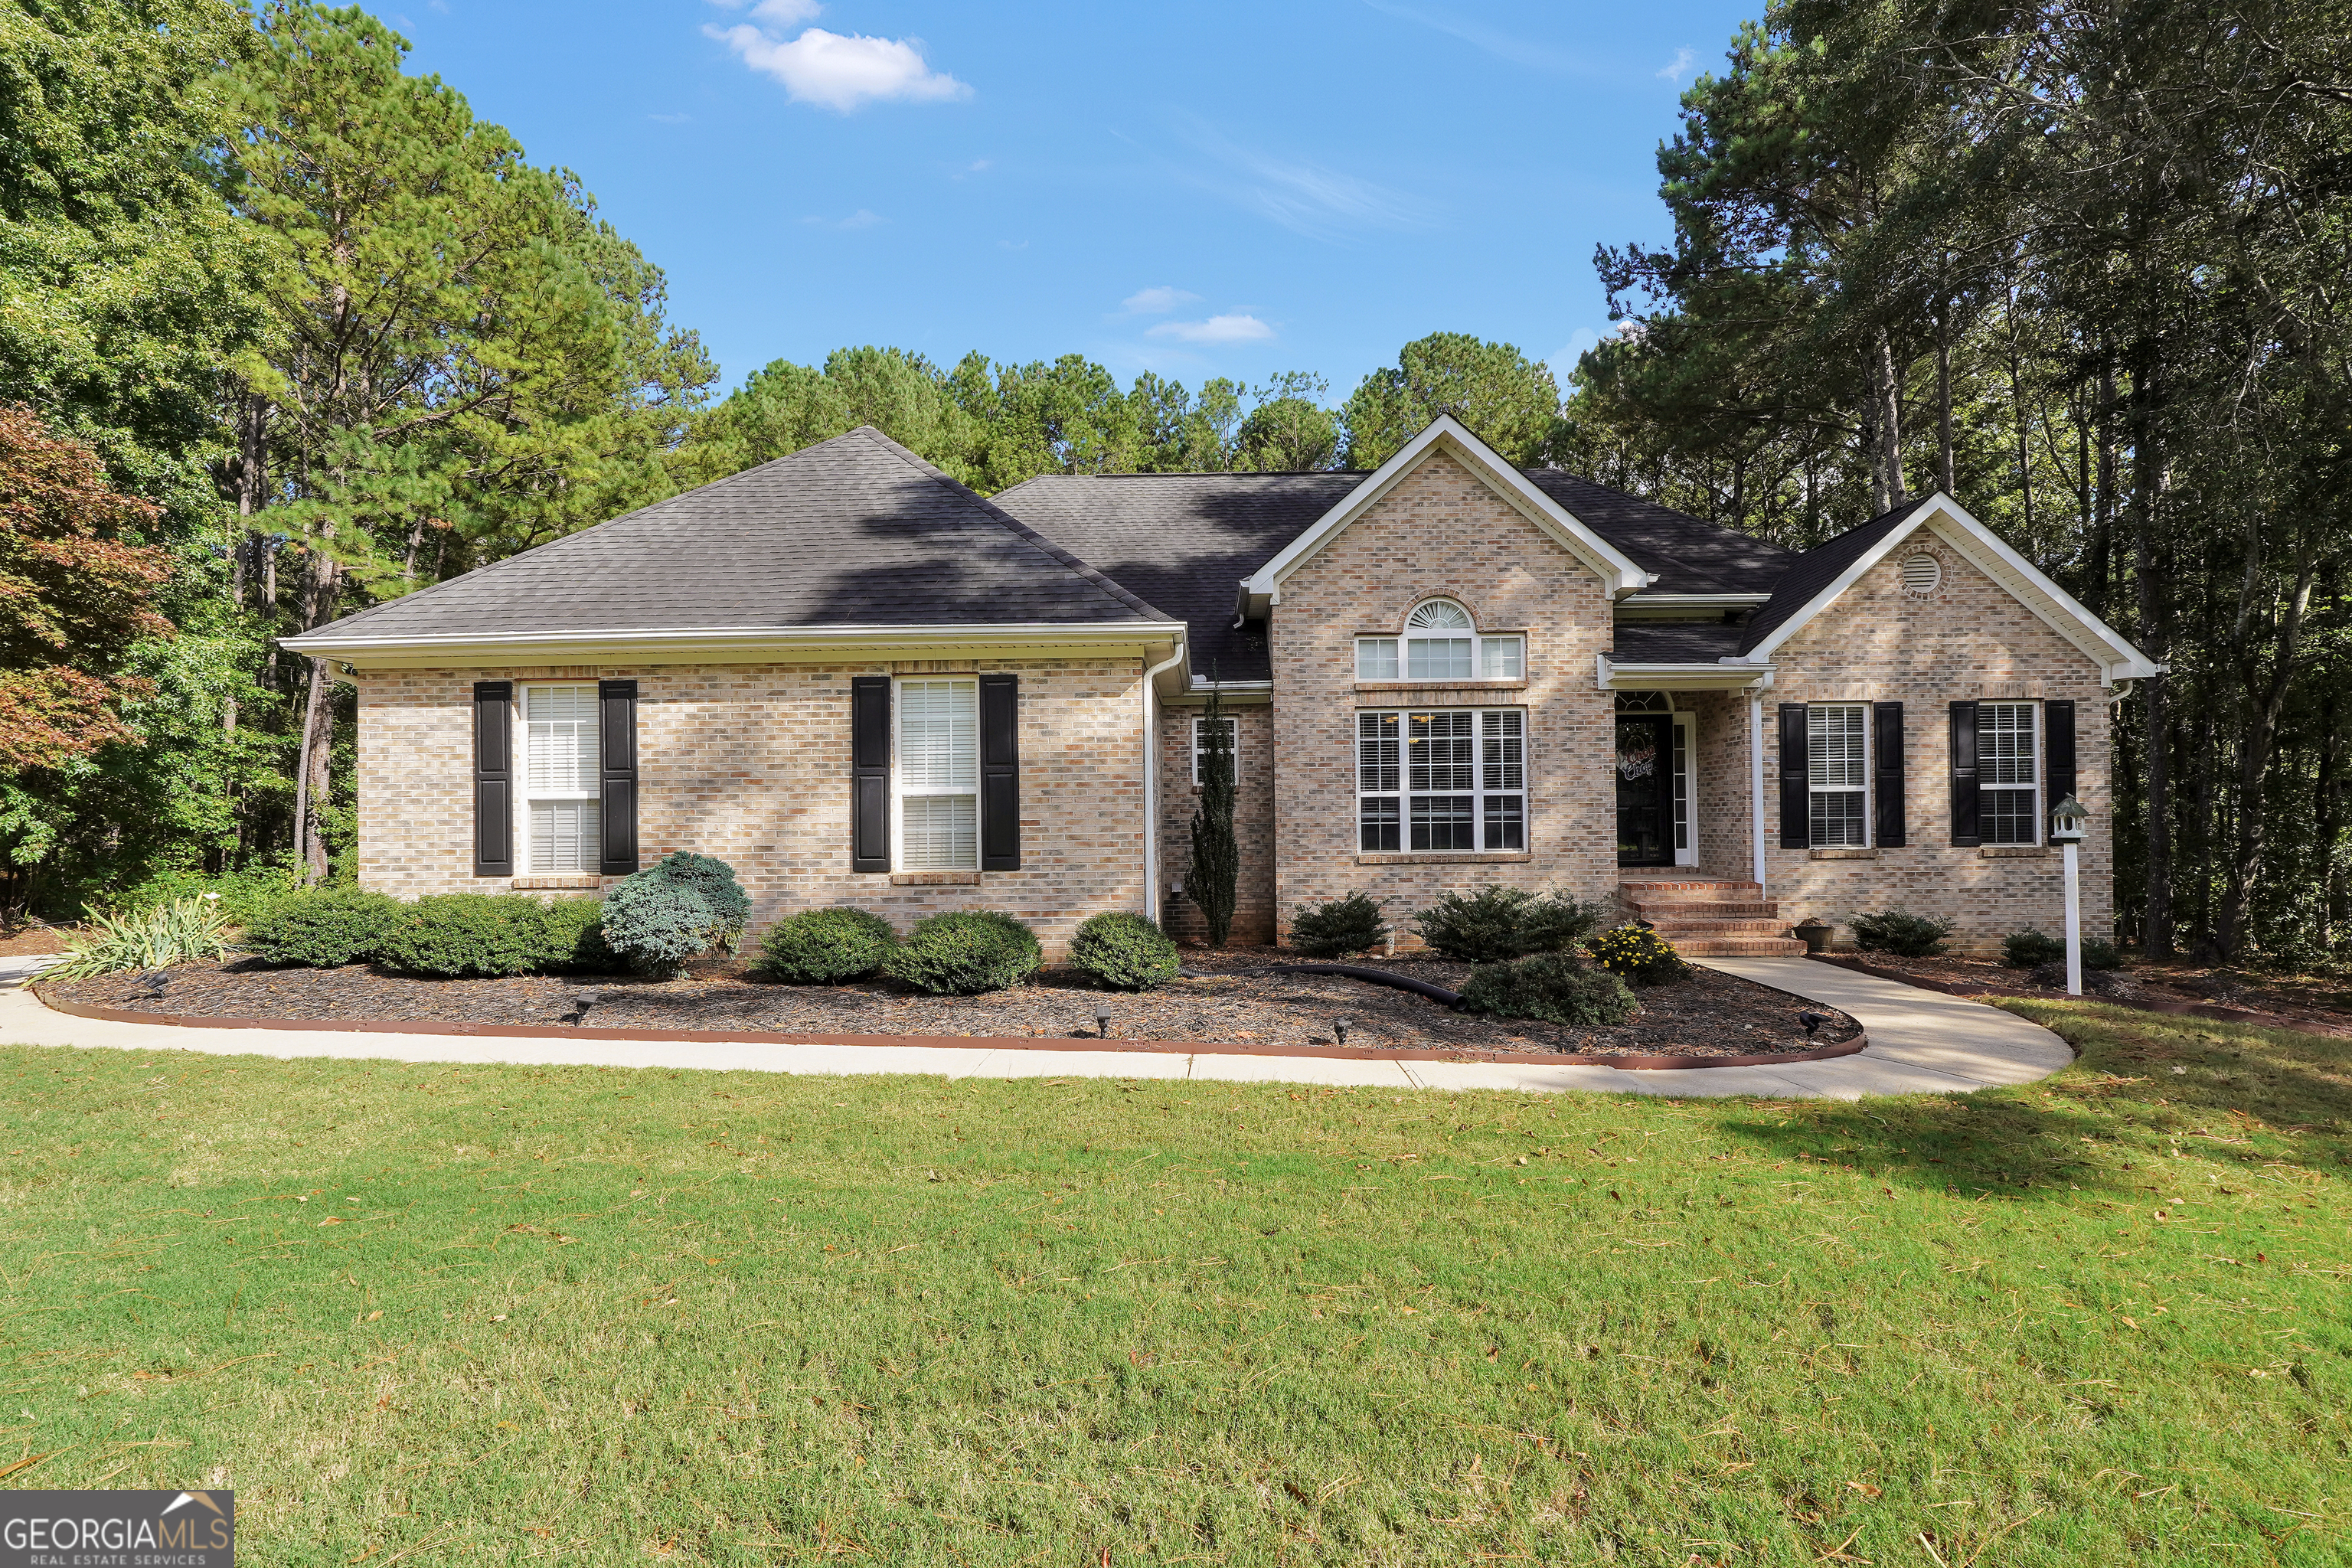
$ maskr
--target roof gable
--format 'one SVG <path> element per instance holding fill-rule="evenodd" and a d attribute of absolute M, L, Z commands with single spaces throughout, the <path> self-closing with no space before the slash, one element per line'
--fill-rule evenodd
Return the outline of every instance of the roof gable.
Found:
<path fill-rule="evenodd" d="M 1171 619 L 1139 597 L 870 426 L 863 427 L 334 622 L 299 639 L 309 652 L 425 639 L 572 635 L 642 636 L 864 626 L 1077 626 Z"/>
<path fill-rule="evenodd" d="M 1908 539 L 1923 530 L 1933 534 L 2011 594 L 2101 668 L 2103 685 L 2152 677 L 2163 668 L 2092 613 L 1946 494 L 1939 491 L 1924 501 L 1880 515 L 1796 558 L 1769 601 L 1750 621 L 1741 655 L 1747 661 L 1762 663 Z"/>
<path fill-rule="evenodd" d="M 1405 477 L 1439 451 L 1453 458 L 1596 574 L 1613 599 L 1648 586 L 1654 574 L 1582 521 L 1450 416 L 1440 416 L 1379 468 L 1364 478 L 1294 541 L 1244 582 L 1244 592 L 1253 603 L 1278 603 L 1280 584 L 1353 524 Z"/>

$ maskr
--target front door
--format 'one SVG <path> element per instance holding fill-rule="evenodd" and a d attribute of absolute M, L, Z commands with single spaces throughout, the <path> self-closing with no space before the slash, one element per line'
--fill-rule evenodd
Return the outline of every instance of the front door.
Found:
<path fill-rule="evenodd" d="M 1616 777 L 1619 866 L 1623 867 L 1669 866 L 1675 863 L 1672 815 L 1673 796 L 1672 717 L 1666 713 L 1620 715 L 1616 720 Z"/>

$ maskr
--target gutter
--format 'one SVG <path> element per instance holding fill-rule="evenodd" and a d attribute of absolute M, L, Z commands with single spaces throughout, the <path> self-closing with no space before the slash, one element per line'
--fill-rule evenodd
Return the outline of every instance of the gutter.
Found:
<path fill-rule="evenodd" d="M 705 663 L 781 656 L 907 649 L 927 655 L 953 647 L 1112 647 L 1185 643 L 1184 623 L 1160 620 L 1068 623 L 978 623 L 968 625 L 853 625 L 824 626 L 645 627 L 372 637 L 317 632 L 279 639 L 280 647 L 305 656 L 334 658 L 362 667 L 433 668 L 480 664 L 593 661 Z"/>
<path fill-rule="evenodd" d="M 1180 639 L 1168 659 L 1145 668 L 1141 681 L 1144 731 L 1144 843 L 1143 915 L 1156 925 L 1160 924 L 1157 815 L 1159 803 L 1158 676 L 1175 668 L 1185 659 L 1188 649 Z"/>

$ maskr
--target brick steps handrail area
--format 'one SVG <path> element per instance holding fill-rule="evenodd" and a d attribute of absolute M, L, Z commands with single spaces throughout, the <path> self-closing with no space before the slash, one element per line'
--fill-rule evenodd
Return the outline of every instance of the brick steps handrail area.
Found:
<path fill-rule="evenodd" d="M 1619 896 L 1635 918 L 1648 922 L 1679 952 L 1691 956 L 1796 956 L 1806 952 L 1804 942 L 1791 935 L 1776 900 L 1768 899 L 1758 882 L 1678 877 L 1622 880 Z"/>

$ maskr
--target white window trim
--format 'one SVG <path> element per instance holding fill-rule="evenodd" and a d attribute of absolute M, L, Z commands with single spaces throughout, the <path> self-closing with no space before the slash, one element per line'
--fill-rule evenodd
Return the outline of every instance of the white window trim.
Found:
<path fill-rule="evenodd" d="M 1867 700 L 1808 703 L 1807 808 L 1808 845 L 1819 848 L 1867 848 L 1874 847 L 1874 752 L 1875 742 L 1873 707 Z M 1862 748 L 1860 785 L 1817 785 L 1812 783 L 1811 728 L 1813 713 L 1831 709 L 1853 710 L 1860 711 Z M 1815 816 L 1813 805 L 1816 795 L 1827 794 L 1853 795 L 1860 798 L 1862 836 L 1859 843 L 1815 844 L 1811 830 Z"/>
<path fill-rule="evenodd" d="M 1357 683 L 1409 685 L 1517 684 L 1527 679 L 1526 637 L 1520 633 L 1494 633 L 1482 631 L 1465 606 L 1454 600 L 1441 597 L 1423 600 L 1414 605 L 1397 633 L 1361 634 L 1354 639 Z M 1471 643 L 1472 673 L 1463 676 L 1412 676 L 1411 646 L 1414 641 L 1466 640 Z M 1463 627 L 1412 627 L 1412 616 L 1439 603 L 1459 610 L 1466 623 Z M 1367 644 L 1390 644 L 1396 672 L 1389 677 L 1364 673 Z M 1517 673 L 1486 675 L 1489 651 L 1507 648 Z"/>
<path fill-rule="evenodd" d="M 1191 783 L 1197 787 L 1202 784 L 1200 762 L 1206 752 L 1203 742 L 1204 727 L 1207 721 L 1205 714 L 1191 717 L 1192 755 Z M 1240 777 L 1242 751 L 1237 714 L 1223 714 L 1222 721 L 1233 727 L 1234 740 L 1232 753 L 1236 785 Z"/>
<path fill-rule="evenodd" d="M 947 674 L 893 677 L 890 689 L 890 800 L 891 864 L 894 872 L 957 871 L 978 872 L 981 863 L 980 831 L 979 700 L 977 674 Z M 969 791 L 960 788 L 907 792 L 902 776 L 901 689 L 906 682 L 959 682 L 970 685 L 973 691 L 974 737 L 974 780 Z M 974 800 L 974 837 L 971 864 L 960 867 L 909 867 L 906 862 L 905 802 L 910 797 L 926 799 L 969 793 Z"/>
<path fill-rule="evenodd" d="M 1672 724 L 1675 773 L 1672 780 L 1673 827 L 1675 841 L 1675 864 L 1679 867 L 1698 865 L 1696 806 L 1694 772 L 1697 751 L 1697 714 L 1684 710 L 1671 710 L 1668 714 Z"/>
<path fill-rule="evenodd" d="M 1531 710 L 1517 707 L 1423 706 L 1409 708 L 1359 707 L 1350 731 L 1349 762 L 1356 783 L 1351 796 L 1351 831 L 1358 854 L 1521 856 L 1529 853 L 1533 837 L 1532 735 Z M 1414 713 L 1463 713 L 1472 715 L 1473 763 L 1471 790 L 1414 791 L 1411 786 L 1411 719 Z M 1473 833 L 1475 842 L 1470 849 L 1416 849 L 1412 847 L 1412 800 L 1417 795 L 1465 795 L 1474 796 Z M 1520 789 L 1489 791 L 1485 785 L 1485 731 L 1487 714 L 1516 713 L 1519 718 Z M 1360 723 L 1368 716 L 1394 718 L 1397 721 L 1398 787 L 1394 792 L 1363 789 Z M 1398 846 L 1394 850 L 1364 848 L 1362 841 L 1363 803 L 1374 798 L 1397 802 Z M 1522 845 L 1516 848 L 1486 848 L 1488 799 L 1517 799 Z"/>
<path fill-rule="evenodd" d="M 515 682 L 509 727 L 513 741 L 513 830 L 516 840 L 513 874 L 518 877 L 598 875 L 602 866 L 601 731 L 603 710 L 596 681 L 565 680 Z M 531 689 L 549 690 L 560 688 L 585 688 L 592 695 L 592 710 L 594 714 L 599 782 L 589 790 L 539 792 L 530 787 L 530 734 L 528 697 Z M 597 842 L 587 847 L 586 866 L 569 868 L 534 868 L 531 834 L 531 804 L 542 800 L 594 800 L 600 805 Z"/>
<path fill-rule="evenodd" d="M 1982 845 L 2008 847 L 2041 847 L 2046 840 L 2046 785 L 2047 771 L 2045 708 L 2040 700 L 2009 699 L 1979 700 L 1977 740 L 1979 842 Z M 2032 766 L 2032 836 L 2026 840 L 1994 840 L 1985 830 L 1983 798 L 1988 790 L 2024 788 L 2017 784 L 1998 784 L 1989 782 L 1986 710 L 1998 707 L 2019 707 L 2030 710 L 2026 731 L 2034 747 Z"/>

